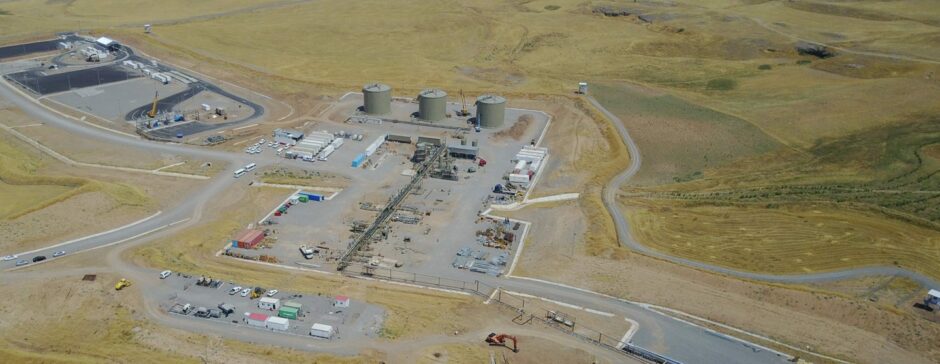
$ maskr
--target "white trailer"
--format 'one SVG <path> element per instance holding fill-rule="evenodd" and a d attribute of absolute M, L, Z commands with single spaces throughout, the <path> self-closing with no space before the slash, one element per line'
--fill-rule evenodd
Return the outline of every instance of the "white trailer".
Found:
<path fill-rule="evenodd" d="M 265 327 L 274 330 L 283 331 L 287 331 L 290 325 L 288 319 L 280 317 L 272 316 L 267 318 Z"/>
<path fill-rule="evenodd" d="M 310 335 L 316 337 L 326 339 L 331 339 L 335 333 L 333 326 L 322 324 L 316 323 L 311 327 Z"/>
<path fill-rule="evenodd" d="M 270 310 L 276 310 L 280 308 L 280 300 L 275 298 L 267 297 L 261 297 L 258 303 L 258 307 L 261 309 Z"/>
<path fill-rule="evenodd" d="M 257 327 L 266 327 L 266 323 L 270 316 L 258 313 L 253 313 L 245 312 L 245 321 L 247 325 Z"/>

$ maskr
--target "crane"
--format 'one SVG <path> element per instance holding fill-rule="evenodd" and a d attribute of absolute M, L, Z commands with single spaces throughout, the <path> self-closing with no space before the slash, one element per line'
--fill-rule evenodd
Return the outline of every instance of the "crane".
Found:
<path fill-rule="evenodd" d="M 512 341 L 512 345 L 513 345 L 510 349 L 514 352 L 518 353 L 517 341 L 517 337 L 506 334 L 502 334 L 490 333 L 485 340 L 485 342 L 492 346 L 503 346 L 509 348 L 507 344 L 507 339 Z"/>
<path fill-rule="evenodd" d="M 462 90 L 462 88 L 459 92 L 462 107 L 461 109 L 457 114 L 458 116 L 465 117 L 470 115 L 467 106 L 466 98 Z"/>
<path fill-rule="evenodd" d="M 156 116 L 157 111 L 158 91 L 155 91 L 155 95 L 152 103 L 152 107 L 150 111 L 147 114 L 148 117 L 153 118 Z"/>

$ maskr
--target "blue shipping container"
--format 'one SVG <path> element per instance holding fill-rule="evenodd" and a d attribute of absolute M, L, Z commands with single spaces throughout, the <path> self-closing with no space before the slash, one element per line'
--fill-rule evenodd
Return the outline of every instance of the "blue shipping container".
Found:
<path fill-rule="evenodd" d="M 299 195 L 307 196 L 308 197 L 310 201 L 323 201 L 324 199 L 322 195 L 310 193 L 308 192 L 300 192 Z"/>
<path fill-rule="evenodd" d="M 360 167 L 366 158 L 366 155 L 361 153 L 353 160 L 351 165 L 354 169 Z"/>
<path fill-rule="evenodd" d="M 232 247 L 237 248 L 237 241 L 235 240 L 233 240 L 231 241 Z"/>

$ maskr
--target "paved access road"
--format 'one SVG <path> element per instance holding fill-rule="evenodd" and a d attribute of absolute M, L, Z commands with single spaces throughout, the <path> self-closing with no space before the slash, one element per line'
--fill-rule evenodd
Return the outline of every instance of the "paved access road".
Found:
<path fill-rule="evenodd" d="M 642 155 L 626 128 L 624 123 L 593 97 L 587 96 L 588 101 L 610 119 L 627 147 L 631 158 L 629 167 L 619 174 L 606 185 L 603 194 L 603 201 L 605 206 L 614 220 L 619 242 L 623 245 L 641 253 L 680 264 L 731 276 L 748 279 L 784 283 L 812 283 L 885 275 L 901 276 L 914 280 L 927 287 L 940 287 L 940 282 L 922 274 L 897 267 L 889 266 L 873 266 L 818 273 L 793 275 L 760 273 L 738 270 L 674 256 L 652 249 L 636 241 L 631 234 L 628 220 L 624 217 L 617 199 L 617 195 L 622 185 L 638 172 L 642 163 Z"/>
<path fill-rule="evenodd" d="M 247 179 L 233 179 L 229 173 L 246 163 L 255 162 L 261 167 L 275 162 L 271 159 L 217 151 L 175 144 L 162 144 L 120 135 L 69 119 L 47 109 L 3 83 L 0 87 L 0 97 L 8 100 L 38 121 L 67 131 L 78 137 L 107 145 L 116 145 L 156 152 L 181 154 L 197 158 L 228 162 L 229 170 L 212 179 L 180 204 L 164 211 L 144 222 L 100 235 L 77 240 L 64 246 L 40 250 L 29 256 L 41 254 L 49 256 L 55 250 L 67 250 L 71 254 L 111 244 L 122 243 L 121 247 L 109 253 L 108 264 L 128 277 L 136 280 L 157 279 L 152 270 L 136 266 L 120 259 L 119 252 L 185 226 L 194 226 L 200 219 L 207 202 L 236 183 L 247 183 Z M 661 315 L 629 302 L 584 292 L 574 288 L 521 279 L 499 279 L 489 277 L 489 284 L 510 290 L 592 308 L 636 320 L 641 327 L 634 337 L 634 343 L 682 361 L 692 363 L 750 363 L 783 362 L 785 358 L 709 332 L 701 328 Z M 142 290 L 147 306 L 145 310 L 154 320 L 166 325 L 198 332 L 221 334 L 247 341 L 267 343 L 301 349 L 343 353 L 349 351 L 348 347 L 324 345 L 301 338 L 286 338 L 261 332 L 233 330 L 206 322 L 171 316 L 158 310 L 158 302 L 165 299 L 167 292 Z M 177 227 L 153 233 L 147 233 L 176 222 L 181 222 Z M 0 268 L 10 268 L 14 262 L 2 262 Z"/>

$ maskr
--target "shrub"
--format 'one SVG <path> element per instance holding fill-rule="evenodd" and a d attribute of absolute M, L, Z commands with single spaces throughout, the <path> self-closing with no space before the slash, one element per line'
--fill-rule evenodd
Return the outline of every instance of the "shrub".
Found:
<path fill-rule="evenodd" d="M 758 66 L 759 71 L 760 70 L 771 70 L 772 68 L 773 67 L 769 64 L 762 64 Z"/>
<path fill-rule="evenodd" d="M 550 11 L 552 11 L 560 9 L 560 6 L 556 5 L 548 5 L 543 8 Z"/>
<path fill-rule="evenodd" d="M 708 81 L 706 88 L 710 90 L 714 90 L 725 91 L 734 89 L 738 83 L 733 79 L 723 78 L 719 78 Z"/>

